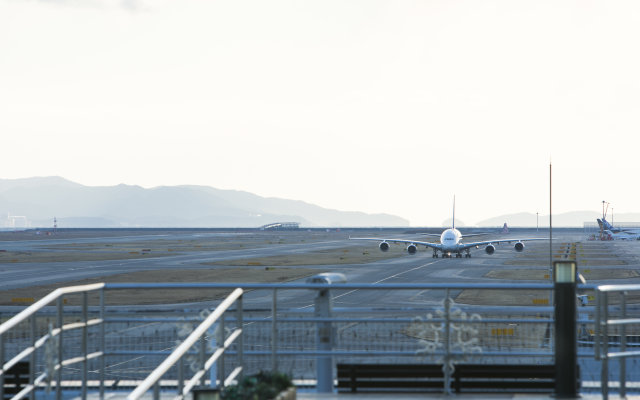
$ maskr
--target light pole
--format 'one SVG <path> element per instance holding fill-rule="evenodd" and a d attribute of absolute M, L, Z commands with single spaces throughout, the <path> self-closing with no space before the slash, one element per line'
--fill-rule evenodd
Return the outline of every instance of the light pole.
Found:
<path fill-rule="evenodd" d="M 536 232 L 538 232 L 539 226 L 539 212 L 536 212 Z"/>

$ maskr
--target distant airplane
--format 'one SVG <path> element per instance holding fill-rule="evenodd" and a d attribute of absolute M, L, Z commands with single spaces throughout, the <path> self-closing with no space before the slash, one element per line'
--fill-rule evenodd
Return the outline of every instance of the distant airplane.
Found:
<path fill-rule="evenodd" d="M 524 251 L 524 241 L 543 240 L 549 240 L 544 238 L 510 239 L 499 239 L 466 243 L 462 243 L 461 239 L 465 237 L 476 236 L 481 234 L 475 234 L 463 235 L 455 227 L 455 197 L 454 195 L 452 227 L 443 231 L 440 235 L 440 243 L 434 243 L 421 241 L 401 239 L 371 238 L 349 238 L 353 240 L 367 240 L 380 241 L 379 247 L 381 251 L 385 252 L 389 250 L 389 243 L 402 243 L 407 245 L 406 251 L 410 254 L 416 254 L 418 246 L 423 246 L 433 249 L 433 257 L 438 258 L 438 252 L 442 252 L 442 258 L 451 258 L 454 253 L 456 258 L 462 258 L 462 252 L 465 252 L 465 258 L 471 258 L 470 249 L 474 247 L 478 248 L 486 245 L 485 252 L 490 255 L 495 252 L 495 245 L 501 243 L 508 243 L 515 242 L 514 249 L 518 252 Z M 439 236 L 434 233 L 429 236 Z"/>
<path fill-rule="evenodd" d="M 629 235 L 633 235 L 640 236 L 640 228 L 616 228 L 611 225 L 605 218 L 601 219 L 597 219 L 598 224 L 600 229 L 606 233 L 608 231 L 613 234 L 619 234 L 623 233 Z"/>
<path fill-rule="evenodd" d="M 631 233 L 624 231 L 622 231 L 615 233 L 610 230 L 604 230 L 604 233 L 609 240 L 640 240 L 640 233 Z"/>

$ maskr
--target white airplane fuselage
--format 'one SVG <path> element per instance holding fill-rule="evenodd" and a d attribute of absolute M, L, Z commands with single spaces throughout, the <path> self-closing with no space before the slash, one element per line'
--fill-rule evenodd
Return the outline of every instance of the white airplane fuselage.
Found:
<path fill-rule="evenodd" d="M 453 228 L 449 228 L 442 232 L 440 237 L 440 241 L 442 245 L 442 252 L 457 252 L 462 235 L 457 229 Z"/>

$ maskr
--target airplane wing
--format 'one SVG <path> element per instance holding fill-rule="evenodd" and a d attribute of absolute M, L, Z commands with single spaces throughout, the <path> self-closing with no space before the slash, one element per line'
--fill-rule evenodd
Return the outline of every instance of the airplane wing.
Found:
<path fill-rule="evenodd" d="M 421 241 L 402 239 L 375 238 L 368 237 L 366 238 L 355 238 L 349 237 L 350 240 L 368 240 L 381 242 L 394 243 L 400 243 L 409 245 L 411 244 L 429 247 L 429 248 L 442 249 L 442 245 L 439 243 L 434 243 Z"/>
<path fill-rule="evenodd" d="M 531 241 L 550 240 L 547 238 L 512 238 L 508 239 L 501 239 L 482 241 L 477 242 L 461 243 L 459 244 L 460 250 L 463 250 L 469 248 L 478 246 L 482 246 L 492 244 L 519 242 Z"/>

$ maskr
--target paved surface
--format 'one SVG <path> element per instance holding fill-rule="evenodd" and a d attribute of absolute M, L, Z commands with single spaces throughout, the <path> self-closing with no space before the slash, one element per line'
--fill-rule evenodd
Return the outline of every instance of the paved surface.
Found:
<path fill-rule="evenodd" d="M 345 274 L 350 283 L 405 283 L 410 282 L 433 283 L 529 282 L 540 283 L 540 278 L 533 279 L 527 275 L 530 270 L 538 270 L 543 274 L 549 263 L 549 248 L 547 242 L 529 242 L 523 253 L 516 253 L 510 245 L 500 245 L 492 256 L 488 255 L 481 249 L 473 250 L 471 259 L 433 259 L 431 251 L 422 249 L 414 256 L 407 255 L 402 246 L 392 246 L 390 252 L 397 252 L 397 257 L 370 264 L 336 265 L 314 266 L 319 272 L 340 272 Z M 341 234 L 339 238 L 311 243 L 271 246 L 250 249 L 201 252 L 154 259 L 66 263 L 51 263 L 35 265 L 15 264 L 0 264 L 0 280 L 4 288 L 19 287 L 128 271 L 164 268 L 195 268 L 205 261 L 221 261 L 241 258 L 293 253 L 302 253 L 322 249 L 348 246 L 351 242 L 344 240 L 346 234 Z M 640 274 L 629 276 L 628 271 L 640 271 L 640 241 L 610 242 L 588 242 L 579 230 L 554 234 L 554 255 L 572 243 L 579 243 L 577 254 L 579 268 L 591 283 L 597 284 L 612 283 L 640 283 Z M 430 305 L 439 303 L 442 299 L 442 293 L 412 291 L 388 293 L 372 292 L 364 290 L 334 291 L 334 307 L 376 307 Z M 446 398 L 436 394 L 398 395 L 324 395 L 300 392 L 298 399 L 328 399 L 393 398 L 398 399 L 429 398 Z M 281 307 L 294 308 L 307 308 L 312 306 L 314 293 L 301 291 L 284 291 L 278 294 L 278 299 L 283 302 Z M 248 294 L 245 299 L 246 308 L 262 306 L 271 302 L 271 294 L 257 291 Z M 551 396 L 511 395 L 465 395 L 454 397 L 467 398 L 551 398 Z M 15 249 L 41 246 L 45 241 L 24 242 L 10 244 Z M 601 398 L 596 394 L 581 394 L 584 399 Z M 371 251 L 378 251 L 376 243 L 371 243 Z M 500 271 L 499 275 L 491 275 L 491 271 Z M 525 236 L 536 236 L 534 230 Z M 105 239 L 100 240 L 125 240 L 121 238 Z M 592 376 L 588 380 L 597 380 L 597 376 Z M 142 240 L 151 239 L 147 235 Z M 136 239 L 129 236 L 126 240 Z"/>

